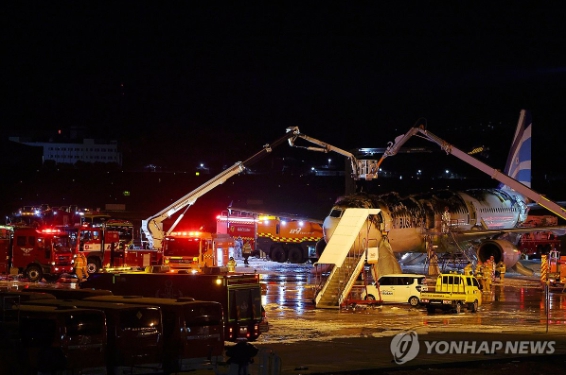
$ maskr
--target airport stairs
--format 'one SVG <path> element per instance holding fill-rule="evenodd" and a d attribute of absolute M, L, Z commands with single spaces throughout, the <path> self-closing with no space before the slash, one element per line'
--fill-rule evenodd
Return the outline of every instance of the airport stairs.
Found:
<path fill-rule="evenodd" d="M 362 271 L 365 263 L 365 259 L 363 255 L 358 257 L 347 257 L 341 267 L 334 267 L 325 284 L 316 301 L 316 307 L 330 309 L 335 308 L 339 308 L 344 300 L 348 297 L 355 282 Z"/>
<path fill-rule="evenodd" d="M 324 265 L 331 266 L 329 274 L 323 281 L 315 298 L 315 304 L 317 308 L 338 309 L 349 294 L 354 284 L 364 267 L 368 240 L 363 235 L 364 226 L 368 225 L 368 215 L 378 215 L 380 209 L 371 209 L 351 208 L 345 210 L 324 251 L 315 266 Z"/>

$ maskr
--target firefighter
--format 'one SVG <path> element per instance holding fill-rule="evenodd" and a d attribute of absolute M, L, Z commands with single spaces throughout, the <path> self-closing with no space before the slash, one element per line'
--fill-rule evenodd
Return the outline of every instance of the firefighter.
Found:
<path fill-rule="evenodd" d="M 504 280 L 505 275 L 506 271 L 506 267 L 505 263 L 501 260 L 497 265 L 496 273 L 497 271 L 500 279 L 500 282 L 503 282 Z"/>
<path fill-rule="evenodd" d="M 228 272 L 235 272 L 235 267 L 236 269 L 237 264 L 234 258 L 232 257 L 231 256 L 227 264 Z"/>
<path fill-rule="evenodd" d="M 468 262 L 466 266 L 465 266 L 463 270 L 465 276 L 466 275 L 473 275 L 472 263 L 470 262 Z"/>
<path fill-rule="evenodd" d="M 429 270 L 428 274 L 431 275 L 437 275 L 441 272 L 440 271 L 438 263 L 438 257 L 434 251 L 432 251 L 431 254 L 430 259 Z"/>
<path fill-rule="evenodd" d="M 476 275 L 475 275 L 477 279 L 480 283 L 481 285 L 481 289 L 484 290 L 485 288 L 485 284 L 483 276 L 483 271 L 484 267 L 481 261 L 479 259 L 476 265 Z"/>
<path fill-rule="evenodd" d="M 483 270 L 484 292 L 491 292 L 492 274 L 491 268 L 491 263 L 489 260 L 484 263 Z"/>
<path fill-rule="evenodd" d="M 245 266 L 248 267 L 249 265 L 248 259 L 251 255 L 252 251 L 251 245 L 248 240 L 247 240 L 243 246 L 242 253 L 243 253 L 244 261 Z"/>
<path fill-rule="evenodd" d="M 74 260 L 74 267 L 75 273 L 79 281 L 80 282 L 85 281 L 89 276 L 87 269 L 87 260 L 83 253 L 79 252 L 76 256 Z"/>
<path fill-rule="evenodd" d="M 496 269 L 496 265 L 495 261 L 494 256 L 490 256 L 489 263 L 491 275 L 491 281 L 493 282 L 495 281 L 496 273 L 495 275 Z"/>

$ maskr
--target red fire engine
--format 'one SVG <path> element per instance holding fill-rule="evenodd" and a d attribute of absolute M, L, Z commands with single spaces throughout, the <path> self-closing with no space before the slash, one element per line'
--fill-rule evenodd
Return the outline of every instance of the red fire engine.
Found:
<path fill-rule="evenodd" d="M 73 271 L 72 262 L 73 257 L 69 235 L 57 229 L 49 228 L 42 229 L 30 226 L 0 226 L 0 273 L 22 273 L 31 281 L 39 281 L 45 276 L 58 276 L 64 273 L 69 273 Z"/>
<path fill-rule="evenodd" d="M 316 243 L 323 238 L 322 227 L 318 221 L 295 218 L 284 218 L 276 215 L 255 213 L 235 210 L 231 210 L 229 215 L 226 211 L 217 217 L 217 233 L 226 233 L 234 238 L 243 240 L 241 242 L 249 241 L 256 255 L 264 254 L 272 260 L 279 262 L 303 263 L 309 260 L 314 261 L 318 258 L 316 251 Z"/>
<path fill-rule="evenodd" d="M 233 252 L 235 242 L 230 236 L 214 234 L 207 232 L 191 231 L 185 232 L 173 232 L 165 236 L 163 243 L 163 264 L 173 270 L 185 270 L 193 272 L 199 272 L 208 267 L 209 268 L 220 266 L 225 266 L 228 260 L 228 255 L 231 250 Z"/>
<path fill-rule="evenodd" d="M 524 256 L 533 259 L 540 259 L 541 254 L 549 254 L 551 250 L 556 250 L 560 252 L 562 243 L 561 239 L 555 236 L 553 232 L 541 230 L 536 232 L 528 233 L 522 235 L 517 246 Z M 556 216 L 548 215 L 529 215 L 527 219 L 523 224 L 522 227 L 539 227 L 554 226 L 558 225 L 558 219 Z"/>
<path fill-rule="evenodd" d="M 560 252 L 556 250 L 552 250 L 549 254 L 547 259 L 549 267 L 548 268 L 548 280 L 551 285 L 555 286 L 559 284 L 563 285 L 566 284 L 566 256 L 561 256 Z M 566 285 L 563 289 L 563 291 L 566 287 Z"/>
<path fill-rule="evenodd" d="M 89 273 L 94 273 L 102 269 L 117 268 L 136 268 L 159 264 L 161 260 L 161 251 L 144 249 L 145 250 L 130 249 L 133 239 L 133 224 L 127 220 L 110 219 L 100 224 L 94 224 L 84 223 L 78 230 L 77 236 L 76 253 L 80 252 L 84 254 L 87 260 L 87 269 Z"/>

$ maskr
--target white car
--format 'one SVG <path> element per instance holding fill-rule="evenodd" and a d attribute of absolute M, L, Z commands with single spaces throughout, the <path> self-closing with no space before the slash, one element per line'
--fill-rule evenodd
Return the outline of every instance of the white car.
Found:
<path fill-rule="evenodd" d="M 370 301 L 381 301 L 384 303 L 408 303 L 414 307 L 420 305 L 420 292 L 429 290 L 426 284 L 426 279 L 425 275 L 417 274 L 392 274 L 380 277 L 378 281 L 379 289 L 375 283 L 366 286 L 366 290 L 363 291 L 361 295 L 362 299 Z"/>

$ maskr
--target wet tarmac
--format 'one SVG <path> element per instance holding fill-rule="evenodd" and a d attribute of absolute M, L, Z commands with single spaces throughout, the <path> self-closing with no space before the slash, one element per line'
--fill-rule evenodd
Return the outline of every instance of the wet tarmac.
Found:
<path fill-rule="evenodd" d="M 566 354 L 566 295 L 561 288 L 552 288 L 547 299 L 538 275 L 536 261 L 528 265 L 535 270 L 534 276 L 523 276 L 510 271 L 503 282 L 494 283 L 491 293 L 483 293 L 484 303 L 477 313 L 438 313 L 430 316 L 422 307 L 412 308 L 408 305 L 384 305 L 372 307 L 361 304 L 340 309 L 325 310 L 315 308 L 313 301 L 316 277 L 312 271 L 312 265 L 281 264 L 260 259 L 251 259 L 249 267 L 237 266 L 237 272 L 255 272 L 261 275 L 263 293 L 262 297 L 271 328 L 254 343 L 264 353 L 270 353 L 278 358 L 282 374 L 349 373 L 370 373 L 376 369 L 402 374 L 406 366 L 399 366 L 392 362 L 393 357 L 389 347 L 394 336 L 403 332 L 415 332 L 421 337 L 437 337 L 445 339 L 461 340 L 472 336 L 492 340 L 519 335 L 525 339 L 557 338 L 556 352 Z M 499 360 L 497 368 L 514 369 L 516 357 L 488 358 L 481 356 L 462 357 L 457 356 L 432 358 L 425 356 L 414 360 L 410 371 L 428 372 L 427 368 L 457 367 L 470 360 L 477 366 L 487 360 Z M 266 360 L 259 359 L 255 365 L 250 366 L 250 374 L 264 373 Z M 17 283 L 13 281 L 0 281 L 0 286 L 25 287 L 25 283 Z M 418 265 L 404 268 L 404 272 L 421 273 Z M 544 362 L 544 366 L 554 366 L 559 360 Z M 68 287 L 77 286 L 68 282 Z"/>

